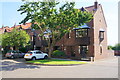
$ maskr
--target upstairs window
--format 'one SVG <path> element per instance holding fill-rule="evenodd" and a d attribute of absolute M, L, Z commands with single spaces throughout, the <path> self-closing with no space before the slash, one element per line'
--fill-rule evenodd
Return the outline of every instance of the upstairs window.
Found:
<path fill-rule="evenodd" d="M 88 36 L 88 29 L 79 29 L 77 30 L 76 31 L 76 38 L 79 37 L 83 37 Z"/>
<path fill-rule="evenodd" d="M 104 29 L 100 29 L 99 34 L 99 36 L 100 42 L 104 40 L 104 31 L 105 33 Z"/>
<path fill-rule="evenodd" d="M 100 39 L 104 39 L 104 32 L 100 31 Z"/>

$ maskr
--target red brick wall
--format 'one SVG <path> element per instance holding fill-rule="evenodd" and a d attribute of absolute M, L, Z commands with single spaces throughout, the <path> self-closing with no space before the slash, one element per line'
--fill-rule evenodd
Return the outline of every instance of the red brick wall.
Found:
<path fill-rule="evenodd" d="M 94 16 L 94 58 L 95 60 L 98 59 L 104 58 L 110 56 L 108 55 L 107 46 L 107 26 L 105 21 L 104 14 L 102 8 L 102 7 L 100 4 Z M 104 31 L 104 40 L 101 42 L 100 43 L 99 36 L 99 31 L 101 28 L 104 29 L 105 33 Z M 100 45 L 102 48 L 102 53 L 100 53 Z"/>

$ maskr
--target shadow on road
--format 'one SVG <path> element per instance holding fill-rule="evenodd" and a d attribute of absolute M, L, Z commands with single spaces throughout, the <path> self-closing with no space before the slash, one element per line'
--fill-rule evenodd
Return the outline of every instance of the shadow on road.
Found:
<path fill-rule="evenodd" d="M 20 59 L 8 60 L 10 59 L 6 60 L 5 59 L 2 61 L 2 65 L 0 67 L 0 71 L 13 71 L 17 69 L 30 69 L 41 68 L 36 65 L 32 65 L 26 64 L 25 63 L 24 59 Z"/>

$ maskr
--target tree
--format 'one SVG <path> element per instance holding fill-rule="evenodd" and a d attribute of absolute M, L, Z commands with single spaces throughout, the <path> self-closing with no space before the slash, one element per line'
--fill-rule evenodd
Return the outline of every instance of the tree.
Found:
<path fill-rule="evenodd" d="M 109 45 L 108 48 L 108 50 L 112 50 L 113 48 L 113 46 Z"/>
<path fill-rule="evenodd" d="M 45 31 L 49 34 L 46 34 L 49 36 L 47 42 L 48 40 L 49 53 L 49 57 L 51 57 L 51 53 L 53 52 L 53 48 L 58 40 L 60 40 L 64 35 L 65 34 L 69 32 L 71 29 L 72 31 L 74 27 L 75 28 L 84 24 L 85 23 L 89 22 L 93 18 L 91 13 L 90 13 L 86 11 L 81 11 L 78 9 L 74 9 L 75 3 L 76 2 L 66 2 L 65 4 L 58 8 L 57 7 L 59 3 L 60 2 L 53 1 L 43 2 L 37 1 L 39 2 L 28 2 L 26 0 L 24 4 L 19 7 L 21 8 L 17 10 L 22 12 L 20 13 L 23 14 L 27 14 L 27 16 L 19 23 L 21 23 L 25 24 L 27 21 L 31 21 L 32 25 L 33 24 L 32 28 L 36 29 L 40 29 L 42 33 L 39 35 L 43 36 Z"/>
<path fill-rule="evenodd" d="M 120 43 L 119 43 L 115 45 L 112 49 L 115 50 L 120 50 Z"/>
<path fill-rule="evenodd" d="M 2 44 L 2 34 L 0 34 L 0 47 Z"/>
<path fill-rule="evenodd" d="M 11 47 L 15 47 L 16 49 L 20 48 L 18 47 L 27 46 L 30 40 L 30 37 L 25 31 L 21 30 L 13 29 L 12 32 L 7 32 L 3 34 L 2 35 L 2 47 L 10 46 Z"/>

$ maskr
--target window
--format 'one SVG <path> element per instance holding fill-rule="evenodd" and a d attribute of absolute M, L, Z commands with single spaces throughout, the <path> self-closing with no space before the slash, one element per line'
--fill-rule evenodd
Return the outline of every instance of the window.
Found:
<path fill-rule="evenodd" d="M 104 39 L 104 32 L 102 31 L 100 31 L 100 39 Z"/>
<path fill-rule="evenodd" d="M 41 54 L 41 52 L 36 52 L 36 54 Z"/>
<path fill-rule="evenodd" d="M 100 54 L 102 54 L 102 46 L 100 46 Z"/>
<path fill-rule="evenodd" d="M 88 36 L 88 29 L 78 29 L 80 30 L 76 30 L 76 37 L 83 37 Z"/>
<path fill-rule="evenodd" d="M 88 46 L 78 46 L 78 52 L 81 54 L 82 51 L 84 50 L 84 51 L 87 55 L 88 51 Z"/>
<path fill-rule="evenodd" d="M 78 46 L 78 51 L 80 54 L 80 46 Z"/>
<path fill-rule="evenodd" d="M 55 45 L 54 50 L 61 50 L 61 47 L 60 46 L 56 46 Z"/>

